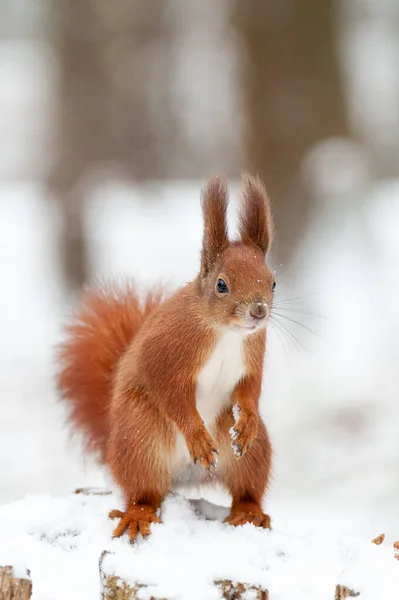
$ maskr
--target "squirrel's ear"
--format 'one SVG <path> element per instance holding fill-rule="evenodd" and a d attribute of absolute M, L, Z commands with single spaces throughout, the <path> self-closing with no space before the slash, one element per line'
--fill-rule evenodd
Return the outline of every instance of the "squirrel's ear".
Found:
<path fill-rule="evenodd" d="M 273 236 L 273 224 L 269 199 L 264 185 L 259 177 L 254 177 L 246 173 L 242 175 L 242 198 L 239 213 L 239 233 L 243 242 L 257 245 L 265 255 L 271 244 Z"/>
<path fill-rule="evenodd" d="M 201 200 L 204 222 L 204 229 L 201 262 L 201 273 L 204 278 L 211 271 L 220 253 L 228 245 L 227 218 L 228 194 L 226 181 L 222 176 L 214 175 L 209 180 L 202 189 L 202 196 Z"/>

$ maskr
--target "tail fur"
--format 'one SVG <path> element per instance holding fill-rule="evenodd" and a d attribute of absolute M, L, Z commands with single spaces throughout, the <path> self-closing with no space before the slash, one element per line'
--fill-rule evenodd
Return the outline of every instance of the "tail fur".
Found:
<path fill-rule="evenodd" d="M 113 285 L 90 288 L 86 291 L 80 304 L 66 330 L 67 338 L 58 348 L 57 356 L 59 368 L 57 378 L 58 387 L 63 398 L 71 406 L 70 418 L 74 426 L 82 430 L 85 436 L 88 450 L 96 452 L 101 462 L 105 462 L 108 431 L 108 415 L 114 370 L 117 363 L 149 313 L 162 302 L 162 292 L 148 293 L 142 303 L 132 285 L 119 288 Z"/>

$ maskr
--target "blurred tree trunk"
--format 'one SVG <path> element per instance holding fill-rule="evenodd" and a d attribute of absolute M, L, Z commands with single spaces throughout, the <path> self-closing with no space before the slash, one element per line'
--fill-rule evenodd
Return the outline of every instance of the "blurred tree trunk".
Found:
<path fill-rule="evenodd" d="M 299 168 L 304 154 L 314 143 L 329 136 L 348 135 L 348 126 L 345 110 L 342 84 L 335 50 L 333 0 L 282 0 L 278 3 L 267 0 L 233 0 L 234 6 L 232 21 L 239 35 L 243 56 L 241 77 L 246 118 L 246 134 L 244 142 L 248 169 L 261 175 L 265 182 L 273 203 L 276 226 L 276 236 L 274 254 L 279 262 L 289 262 L 301 237 L 310 208 L 310 201 L 301 185 L 299 174 Z"/>
<path fill-rule="evenodd" d="M 56 121 L 55 160 L 49 183 L 58 202 L 62 224 L 60 247 L 62 265 L 68 287 L 78 288 L 89 278 L 88 255 L 83 222 L 83 209 L 89 183 L 87 176 L 96 168 L 117 164 L 125 170 L 125 176 L 134 178 L 156 177 L 162 172 L 153 116 L 148 98 L 148 81 L 156 59 L 165 54 L 160 43 L 158 57 L 151 51 L 155 40 L 163 40 L 165 36 L 163 16 L 164 8 L 161 0 L 116 0 L 112 3 L 107 0 L 60 0 L 53 8 L 59 75 Z M 158 85 L 162 90 L 167 89 L 167 69 L 163 69 Z M 159 80 L 152 78 L 152 86 Z"/>

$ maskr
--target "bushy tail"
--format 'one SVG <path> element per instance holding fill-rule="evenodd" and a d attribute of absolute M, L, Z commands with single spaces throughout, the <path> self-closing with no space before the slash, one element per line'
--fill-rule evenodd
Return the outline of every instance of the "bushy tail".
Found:
<path fill-rule="evenodd" d="M 57 383 L 62 397 L 71 405 L 70 418 L 74 426 L 82 430 L 85 435 L 88 450 L 98 453 L 100 461 L 105 462 L 106 445 L 108 433 L 108 414 L 114 369 L 119 359 L 126 349 L 147 316 L 162 300 L 162 292 L 149 293 L 141 303 L 132 285 L 121 288 L 111 285 L 103 287 L 94 287 L 86 291 L 78 308 L 66 329 L 67 339 L 58 347 L 57 358 L 58 366 Z"/>

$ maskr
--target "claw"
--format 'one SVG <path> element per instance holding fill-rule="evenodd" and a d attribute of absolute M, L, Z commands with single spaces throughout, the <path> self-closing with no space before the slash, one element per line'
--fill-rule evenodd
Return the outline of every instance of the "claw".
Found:
<path fill-rule="evenodd" d="M 108 515 L 110 519 L 121 518 L 123 518 L 124 514 L 122 511 L 118 510 L 111 510 Z"/>
<path fill-rule="evenodd" d="M 231 427 L 229 431 L 231 439 L 234 441 L 238 436 L 239 435 L 239 431 L 234 427 Z"/>
<path fill-rule="evenodd" d="M 231 441 L 231 445 L 235 455 L 239 458 L 245 454 L 248 451 L 256 436 L 258 424 L 258 420 L 257 415 L 241 410 L 236 415 L 237 417 L 236 422 L 229 430 Z"/>
<path fill-rule="evenodd" d="M 243 450 L 241 444 L 239 444 L 233 443 L 232 446 L 235 456 L 236 454 L 237 459 L 241 458 L 243 454 Z"/>
<path fill-rule="evenodd" d="M 205 428 L 203 431 L 197 432 L 187 441 L 188 447 L 189 445 L 190 457 L 195 465 L 199 463 L 203 469 L 209 470 L 211 468 L 215 466 L 217 456 L 218 452 L 214 445 L 214 442 Z"/>

